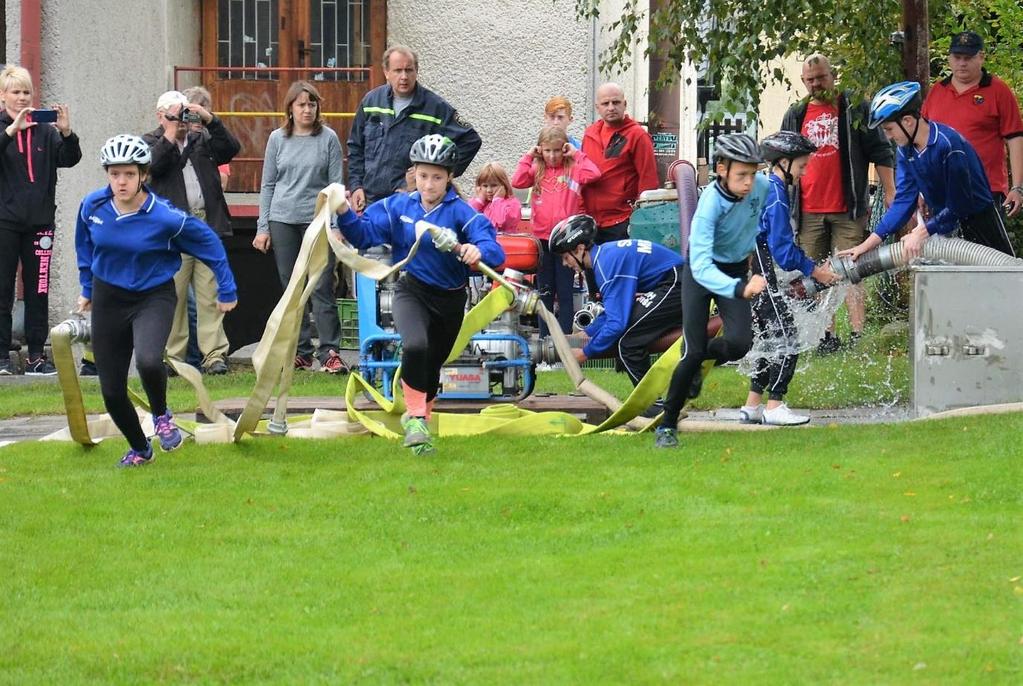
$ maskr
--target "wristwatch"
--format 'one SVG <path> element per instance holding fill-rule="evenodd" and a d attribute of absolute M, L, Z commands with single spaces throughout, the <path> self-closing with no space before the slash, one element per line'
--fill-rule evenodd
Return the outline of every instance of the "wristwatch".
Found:
<path fill-rule="evenodd" d="M 1010 187 L 1009 192 L 1016 192 L 1023 196 L 1023 185 L 1017 185 L 1017 186 Z"/>

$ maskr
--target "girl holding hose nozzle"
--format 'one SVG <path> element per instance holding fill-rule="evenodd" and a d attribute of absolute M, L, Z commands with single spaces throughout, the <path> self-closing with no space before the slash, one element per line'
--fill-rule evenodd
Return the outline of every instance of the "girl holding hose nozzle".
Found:
<path fill-rule="evenodd" d="M 754 298 L 752 305 L 754 335 L 761 348 L 755 366 L 746 403 L 740 410 L 740 422 L 784 426 L 804 424 L 810 421 L 810 417 L 793 413 L 783 401 L 798 361 L 798 335 L 793 317 L 786 299 L 781 295 L 775 271 L 775 262 L 784 270 L 797 270 L 827 286 L 840 279 L 827 265 L 815 265 L 795 243 L 791 223 L 789 193 L 795 180 L 801 176 L 816 146 L 804 136 L 790 131 L 780 131 L 761 141 L 761 154 L 771 165 L 769 193 L 759 221 L 759 230 L 752 262 L 752 273 L 763 275 L 769 286 Z M 766 407 L 761 403 L 765 392 L 768 396 Z"/>
<path fill-rule="evenodd" d="M 419 139 L 412 145 L 409 156 L 415 167 L 416 190 L 408 194 L 398 193 L 371 204 L 360 218 L 345 202 L 339 209 L 338 227 L 343 235 L 359 250 L 390 243 L 396 263 L 405 259 L 416 240 L 415 224 L 421 220 L 450 229 L 444 237 L 424 236 L 413 259 L 409 261 L 396 286 L 393 301 L 393 320 L 402 342 L 402 386 L 407 412 L 403 417 L 404 445 L 418 455 L 431 454 L 434 449 L 428 424 L 440 382 L 440 371 L 457 337 L 465 313 L 466 289 L 470 267 L 480 261 L 496 267 L 505 261 L 504 253 L 497 241 L 495 228 L 486 217 L 472 209 L 459 195 L 452 184 L 458 151 L 453 140 L 442 135 L 432 134 Z"/>

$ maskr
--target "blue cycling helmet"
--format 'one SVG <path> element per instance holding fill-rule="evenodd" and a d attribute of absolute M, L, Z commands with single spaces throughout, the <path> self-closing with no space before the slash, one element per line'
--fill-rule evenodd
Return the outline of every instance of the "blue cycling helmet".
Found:
<path fill-rule="evenodd" d="M 889 85 L 877 92 L 871 103 L 869 114 L 868 128 L 874 129 L 882 123 L 895 120 L 901 115 L 918 112 L 921 106 L 920 89 L 920 84 L 913 81 L 904 81 Z"/>

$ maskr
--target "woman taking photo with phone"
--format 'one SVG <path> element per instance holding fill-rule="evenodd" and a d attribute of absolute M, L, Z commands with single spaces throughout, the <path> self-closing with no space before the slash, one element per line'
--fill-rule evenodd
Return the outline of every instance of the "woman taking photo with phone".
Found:
<path fill-rule="evenodd" d="M 43 348 L 48 332 L 48 285 L 54 233 L 55 195 L 58 167 L 73 167 L 82 157 L 77 136 L 71 130 L 68 107 L 62 104 L 45 111 L 32 109 L 33 86 L 28 70 L 9 64 L 0 74 L 0 97 L 3 101 L 3 110 L 0 114 L 0 375 L 12 375 L 17 371 L 9 355 L 12 336 L 12 310 L 15 277 L 19 261 L 22 265 L 25 313 L 25 331 L 28 353 L 25 372 L 30 375 L 53 375 L 57 371 L 44 354 Z M 33 121 L 34 112 L 40 113 L 39 119 L 50 119 L 54 124 Z"/>

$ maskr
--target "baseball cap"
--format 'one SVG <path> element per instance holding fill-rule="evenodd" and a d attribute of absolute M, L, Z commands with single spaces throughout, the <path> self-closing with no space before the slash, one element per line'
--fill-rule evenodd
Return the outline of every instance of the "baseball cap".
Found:
<path fill-rule="evenodd" d="M 183 105 L 188 103 L 187 99 L 181 92 L 174 90 L 163 93 L 159 98 L 157 104 L 157 110 L 166 110 L 175 105 Z"/>
<path fill-rule="evenodd" d="M 983 41 L 979 35 L 973 32 L 965 31 L 954 35 L 951 40 L 950 45 L 949 52 L 955 54 L 960 54 L 972 56 L 975 55 L 984 48 Z"/>

